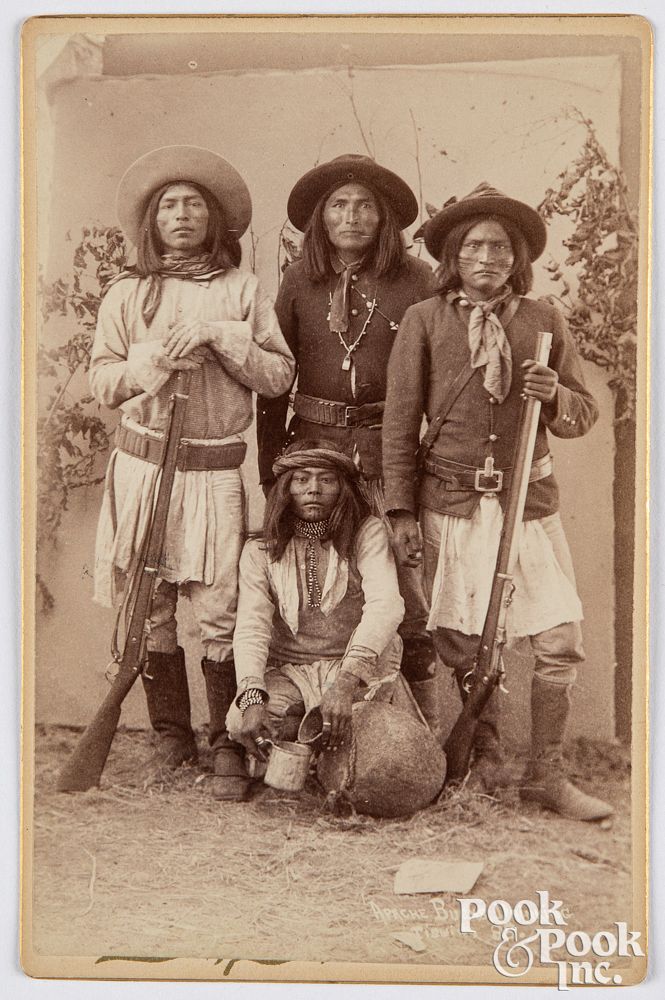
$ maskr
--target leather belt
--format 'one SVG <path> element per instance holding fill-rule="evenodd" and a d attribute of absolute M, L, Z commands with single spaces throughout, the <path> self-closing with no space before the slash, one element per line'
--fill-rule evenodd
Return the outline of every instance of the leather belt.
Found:
<path fill-rule="evenodd" d="M 296 391 L 294 402 L 294 410 L 296 415 L 307 421 L 331 426 L 348 427 L 379 426 L 383 421 L 384 401 L 369 403 L 357 406 L 309 396 Z"/>
<path fill-rule="evenodd" d="M 494 469 L 490 460 L 484 468 L 474 468 L 445 460 L 430 453 L 425 460 L 424 467 L 426 471 L 440 480 L 448 491 L 498 493 L 509 486 L 512 469 Z M 548 477 L 553 474 L 553 461 L 551 453 L 545 455 L 532 463 L 528 482 L 532 483 Z"/>
<path fill-rule="evenodd" d="M 247 446 L 243 441 L 220 444 L 195 444 L 183 439 L 180 443 L 178 452 L 177 467 L 178 471 L 202 471 L 239 468 L 245 457 Z M 121 424 L 116 430 L 115 445 L 122 452 L 155 464 L 161 464 L 163 448 L 163 439 L 139 433 Z"/>

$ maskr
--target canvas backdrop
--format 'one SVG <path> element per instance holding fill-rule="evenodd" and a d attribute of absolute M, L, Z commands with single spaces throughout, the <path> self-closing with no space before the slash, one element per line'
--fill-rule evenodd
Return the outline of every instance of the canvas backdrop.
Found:
<path fill-rule="evenodd" d="M 114 224 L 115 193 L 120 176 L 133 160 L 154 147 L 180 142 L 206 146 L 229 158 L 246 180 L 254 203 L 252 230 L 243 238 L 243 266 L 252 267 L 273 297 L 279 282 L 279 235 L 285 220 L 286 199 L 296 179 L 315 164 L 346 152 L 368 153 L 407 180 L 421 201 L 440 206 L 452 195 L 462 196 L 483 180 L 535 206 L 583 145 L 583 129 L 565 115 L 574 106 L 592 121 L 611 159 L 619 159 L 621 77 L 618 57 L 564 58 L 417 66 L 199 73 L 195 64 L 179 75 L 103 75 L 103 38 L 78 38 L 78 56 L 59 39 L 43 49 L 39 131 L 39 244 L 41 269 L 47 282 L 71 276 L 73 250 L 85 226 Z M 580 669 L 571 731 L 602 739 L 613 736 L 613 531 L 612 510 L 613 440 L 611 395 L 601 369 L 585 362 L 584 371 L 602 412 L 596 427 L 582 440 L 552 443 L 566 529 L 573 554 L 584 608 L 587 663 Z M 37 618 L 36 721 L 79 725 L 88 721 L 107 690 L 104 674 L 115 615 L 91 602 L 95 527 L 102 494 L 98 486 L 76 493 L 41 572 L 56 601 L 51 611 Z M 507 656 L 509 697 L 503 700 L 513 735 L 528 739 L 529 648 Z M 195 724 L 206 719 L 199 666 L 201 650 L 186 601 L 181 601 L 178 620 L 188 660 Z M 263 499 L 257 484 L 255 440 L 252 427 L 244 473 L 253 527 L 260 523 Z M 123 723 L 136 726 L 148 724 L 140 690 L 134 690 L 123 709 Z M 543 262 L 564 257 L 565 226 L 553 226 Z M 51 321 L 41 334 L 55 342 L 72 334 L 71 321 Z M 534 295 L 553 291 L 546 270 L 537 265 Z M 71 385 L 73 395 L 86 391 L 83 381 Z M 410 251 L 429 259 L 420 245 Z M 110 426 L 117 418 L 107 411 Z"/>

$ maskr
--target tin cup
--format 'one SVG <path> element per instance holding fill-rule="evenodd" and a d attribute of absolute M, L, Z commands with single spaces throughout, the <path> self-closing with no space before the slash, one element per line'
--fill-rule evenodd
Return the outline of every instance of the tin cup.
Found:
<path fill-rule="evenodd" d="M 270 745 L 270 754 L 264 777 L 264 783 L 276 789 L 288 791 L 298 791 L 303 788 L 309 771 L 309 767 L 312 756 L 310 748 L 299 743 L 262 739 L 256 743 L 264 750 Z"/>
<path fill-rule="evenodd" d="M 320 707 L 317 706 L 309 711 L 303 718 L 300 724 L 298 732 L 298 739 L 299 743 L 310 747 L 317 753 L 320 749 L 320 744 L 323 733 L 323 722 Z"/>

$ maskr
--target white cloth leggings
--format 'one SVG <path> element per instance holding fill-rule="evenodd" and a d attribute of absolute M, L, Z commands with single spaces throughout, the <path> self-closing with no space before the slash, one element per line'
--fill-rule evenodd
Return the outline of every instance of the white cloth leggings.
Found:
<path fill-rule="evenodd" d="M 205 658 L 220 662 L 228 658 L 231 653 L 237 606 L 238 578 L 238 565 L 244 541 L 244 501 L 242 484 L 238 471 L 213 477 L 212 494 L 215 511 L 216 529 L 213 546 L 214 572 L 211 584 L 195 581 L 178 584 L 159 579 L 156 585 L 147 641 L 148 650 L 169 653 L 175 652 L 177 647 L 177 630 L 176 611 L 179 594 L 183 594 L 190 599 L 199 630 Z"/>
<path fill-rule="evenodd" d="M 577 665 L 585 660 L 580 621 L 567 621 L 528 635 L 535 659 L 534 671 L 540 679 L 555 684 L 570 686 L 576 681 Z M 480 635 L 471 635 L 451 627 L 438 627 L 433 630 L 434 644 L 438 655 L 445 665 L 457 671 L 471 668 L 478 648 Z M 574 587 L 575 583 L 574 571 L 570 552 L 559 514 L 554 514 L 540 520 L 557 562 L 566 577 Z M 430 598 L 439 559 L 439 546 L 441 515 L 425 510 L 424 551 L 425 575 Z"/>

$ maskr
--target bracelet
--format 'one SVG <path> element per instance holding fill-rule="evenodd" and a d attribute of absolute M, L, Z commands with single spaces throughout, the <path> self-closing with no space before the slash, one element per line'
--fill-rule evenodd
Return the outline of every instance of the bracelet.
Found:
<path fill-rule="evenodd" d="M 259 688 L 248 688 L 236 699 L 236 704 L 242 715 L 251 705 L 262 705 L 266 703 L 268 699 L 267 693 Z"/>

